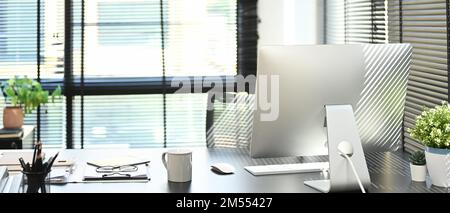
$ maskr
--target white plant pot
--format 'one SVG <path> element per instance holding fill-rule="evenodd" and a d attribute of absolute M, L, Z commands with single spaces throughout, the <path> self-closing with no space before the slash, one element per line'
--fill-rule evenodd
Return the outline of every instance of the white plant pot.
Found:
<path fill-rule="evenodd" d="M 427 170 L 425 165 L 416 165 L 410 164 L 411 172 L 411 177 L 412 181 L 420 182 L 424 182 L 426 179 L 426 172 Z"/>
<path fill-rule="evenodd" d="M 429 175 L 430 175 L 431 181 L 433 185 L 441 187 L 449 187 L 450 181 L 450 149 L 439 149 L 427 147 L 426 146 L 425 151 L 426 163 Z"/>

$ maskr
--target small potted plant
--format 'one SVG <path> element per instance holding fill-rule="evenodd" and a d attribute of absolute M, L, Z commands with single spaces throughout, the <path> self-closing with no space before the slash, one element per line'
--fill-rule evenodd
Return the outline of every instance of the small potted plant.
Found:
<path fill-rule="evenodd" d="M 448 187 L 450 180 L 449 176 L 450 172 L 450 105 L 446 102 L 441 103 L 443 104 L 430 109 L 426 108 L 417 118 L 414 128 L 408 130 L 412 138 L 416 139 L 425 146 L 425 151 L 426 165 L 432 184 L 441 187 Z"/>
<path fill-rule="evenodd" d="M 16 77 L 3 82 L 2 81 L 1 87 L 5 100 L 6 106 L 3 112 L 3 127 L 9 129 L 16 129 L 22 127 L 25 114 L 29 114 L 40 105 L 48 103 L 49 99 L 49 92 L 43 89 L 40 83 L 37 81 L 30 79 L 25 76 L 24 78 L 20 78 L 16 76 Z M 51 100 L 53 103 L 56 97 L 60 97 L 61 93 L 61 89 L 59 86 L 51 93 Z"/>
<path fill-rule="evenodd" d="M 410 163 L 411 177 L 413 181 L 421 182 L 425 181 L 426 175 L 426 162 L 425 153 L 422 151 L 417 151 L 410 155 L 409 160 L 410 158 Z"/>

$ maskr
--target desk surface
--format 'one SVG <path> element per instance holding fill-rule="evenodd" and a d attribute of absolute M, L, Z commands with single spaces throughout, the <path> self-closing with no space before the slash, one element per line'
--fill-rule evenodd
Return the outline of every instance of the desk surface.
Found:
<path fill-rule="evenodd" d="M 151 180 L 147 183 L 72 183 L 61 185 L 52 185 L 51 192 L 135 192 L 139 193 L 154 192 L 179 192 L 244 193 L 284 192 L 291 193 L 313 193 L 317 191 L 304 185 L 302 181 L 324 178 L 326 174 L 320 173 L 286 174 L 281 175 L 253 176 L 242 167 L 249 165 L 258 165 L 300 162 L 299 158 L 284 158 L 254 159 L 250 158 L 246 149 L 220 148 L 193 148 L 193 175 L 191 183 L 171 183 L 167 181 L 167 173 L 161 161 L 161 154 L 168 149 L 140 149 L 118 150 L 65 150 L 63 155 L 76 157 L 80 161 L 78 166 L 84 165 L 83 161 L 113 156 L 131 154 L 136 156 L 145 157 L 150 160 L 150 174 Z M 372 182 L 369 192 L 447 192 L 447 189 L 431 186 L 429 181 L 422 183 L 411 182 L 408 163 L 401 154 L 388 152 L 386 153 L 371 153 L 366 155 Z M 219 175 L 210 171 L 210 165 L 217 162 L 227 162 L 237 167 L 234 175 Z M 313 161 L 324 161 L 324 157 L 317 157 L 313 158 L 305 158 L 304 162 Z"/>

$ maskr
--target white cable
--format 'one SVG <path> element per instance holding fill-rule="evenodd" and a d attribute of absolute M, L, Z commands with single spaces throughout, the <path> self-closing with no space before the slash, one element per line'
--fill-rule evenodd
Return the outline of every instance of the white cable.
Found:
<path fill-rule="evenodd" d="M 357 175 L 356 168 L 355 170 L 352 160 L 347 156 L 348 155 L 341 152 L 340 153 L 341 155 L 347 159 L 357 180 L 357 181 L 362 192 L 362 193 L 366 193 L 366 192 L 362 184 L 358 174 Z"/>

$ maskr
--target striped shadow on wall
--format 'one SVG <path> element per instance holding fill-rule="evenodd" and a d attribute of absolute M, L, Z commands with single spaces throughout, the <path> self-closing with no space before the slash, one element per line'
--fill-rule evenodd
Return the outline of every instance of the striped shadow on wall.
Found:
<path fill-rule="evenodd" d="M 402 130 L 407 81 L 409 72 L 412 49 L 409 44 L 362 44 L 363 46 L 365 65 L 365 78 L 364 87 L 360 95 L 360 99 L 355 108 L 355 114 L 360 133 L 362 143 L 366 152 L 379 151 L 396 151 L 402 147 Z M 208 146 L 231 147 L 245 147 L 249 145 L 252 130 L 254 97 L 240 92 L 231 102 L 222 104 L 222 108 L 219 115 L 216 116 L 213 126 L 207 131 L 207 140 Z"/>

